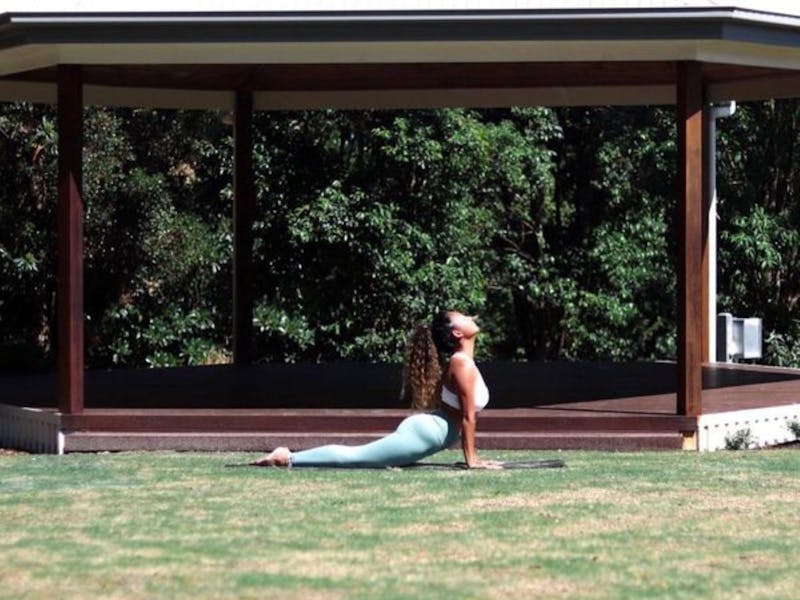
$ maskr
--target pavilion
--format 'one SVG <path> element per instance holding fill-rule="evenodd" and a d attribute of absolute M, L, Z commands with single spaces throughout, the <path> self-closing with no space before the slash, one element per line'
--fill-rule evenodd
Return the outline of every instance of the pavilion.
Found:
<path fill-rule="evenodd" d="M 605 404 L 601 422 L 612 447 L 619 431 L 644 433 L 664 426 L 677 447 L 702 448 L 703 419 L 714 413 L 753 409 L 753 423 L 767 415 L 778 423 L 799 416 L 800 372 L 746 368 L 745 372 L 759 391 L 731 407 L 728 395 L 704 393 L 704 364 L 707 383 L 729 378 L 736 369 L 714 369 L 708 340 L 712 309 L 709 298 L 708 126 L 711 103 L 800 97 L 800 6 L 786 1 L 715 1 L 381 0 L 277 0 L 266 5 L 249 0 L 230 0 L 222 11 L 206 0 L 142 0 L 132 9 L 115 0 L 5 0 L 0 7 L 0 100 L 50 103 L 58 106 L 58 363 L 51 408 L 37 408 L 48 387 L 32 400 L 33 383 L 4 382 L 0 419 L 0 441 L 47 451 L 103 449 L 102 443 L 64 445 L 68 435 L 116 425 L 146 432 L 148 417 L 167 430 L 169 419 L 157 409 L 132 411 L 96 410 L 86 406 L 83 325 L 83 244 L 81 183 L 82 109 L 86 105 L 228 110 L 234 113 L 235 164 L 234 239 L 234 363 L 250 363 L 253 294 L 251 290 L 253 195 L 251 121 L 252 111 L 323 108 L 388 108 L 675 104 L 679 147 L 675 204 L 679 221 L 677 360 L 666 376 L 674 387 L 654 393 L 629 393 L 628 398 L 658 398 L 658 408 L 631 409 L 631 419 L 621 426 L 618 408 Z M 198 412 L 201 406 L 185 406 L 175 423 L 198 418 L 196 431 L 243 429 L 245 420 L 261 433 L 302 417 L 288 394 L 278 413 Z M 569 417 L 558 411 L 560 421 L 538 422 L 542 415 L 519 415 L 514 428 L 551 427 L 571 433 L 589 425 L 563 421 Z M 188 386 L 201 375 L 183 370 L 177 380 Z M 361 427 L 361 434 L 384 428 L 383 421 Z M 771 396 L 766 384 L 784 386 Z M 495 445 L 515 448 L 513 440 Z M 727 408 L 712 405 L 716 396 Z"/>

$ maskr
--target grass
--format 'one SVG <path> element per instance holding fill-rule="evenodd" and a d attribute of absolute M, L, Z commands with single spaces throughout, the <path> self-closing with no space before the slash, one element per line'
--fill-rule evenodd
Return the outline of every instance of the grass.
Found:
<path fill-rule="evenodd" d="M 565 470 L 480 472 L 425 470 L 313 470 L 227 469 L 223 465 L 249 458 L 238 454 L 144 453 L 52 456 L 0 455 L 0 598 L 117 598 L 590 598 L 797 598 L 797 556 L 800 549 L 800 452 L 793 450 L 710 453 L 557 453 L 568 463 Z M 556 453 L 483 453 L 488 458 L 552 458 Z M 456 461 L 457 453 L 440 457 Z"/>

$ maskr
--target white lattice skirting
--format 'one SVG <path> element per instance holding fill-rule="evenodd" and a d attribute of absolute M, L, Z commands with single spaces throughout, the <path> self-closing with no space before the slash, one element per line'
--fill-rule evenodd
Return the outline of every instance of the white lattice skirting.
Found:
<path fill-rule="evenodd" d="M 60 430 L 60 420 L 59 415 L 51 411 L 0 404 L 0 447 L 11 448 L 35 453 L 54 454 L 63 454 L 64 446 L 64 437 Z"/>
<path fill-rule="evenodd" d="M 797 439 L 789 427 L 790 423 L 794 421 L 800 422 L 800 404 L 717 413 L 700 416 L 698 420 L 698 450 L 703 451 L 712 451 L 726 448 L 726 438 L 731 438 L 742 432 L 749 432 L 750 448 L 770 446 L 793 441 Z"/>

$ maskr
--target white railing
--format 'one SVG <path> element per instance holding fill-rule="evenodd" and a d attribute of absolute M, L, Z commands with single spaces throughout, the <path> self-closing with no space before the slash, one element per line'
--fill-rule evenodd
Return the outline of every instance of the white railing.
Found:
<path fill-rule="evenodd" d="M 63 434 L 60 429 L 60 417 L 57 413 L 39 409 L 0 404 L 0 447 L 44 454 L 63 454 L 64 447 Z"/>
<path fill-rule="evenodd" d="M 800 404 L 715 413 L 700 416 L 698 420 L 698 451 L 711 451 L 725 449 L 727 441 L 733 439 L 737 436 L 746 441 L 747 447 L 754 448 L 770 446 L 795 441 L 797 438 L 788 425 L 794 421 L 800 422 Z"/>

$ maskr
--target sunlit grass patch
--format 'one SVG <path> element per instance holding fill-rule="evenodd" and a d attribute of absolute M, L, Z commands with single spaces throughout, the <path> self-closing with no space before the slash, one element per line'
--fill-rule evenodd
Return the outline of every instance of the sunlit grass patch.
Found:
<path fill-rule="evenodd" d="M 51 456 L 17 455 L 0 457 L 0 598 L 60 597 L 149 598 L 456 598 L 679 598 L 688 595 L 703 597 L 795 598 L 796 574 L 800 452 L 782 451 L 705 454 L 683 453 L 561 453 L 566 469 L 484 472 L 434 470 L 339 470 L 226 468 L 224 464 L 243 461 L 245 455 L 147 453 Z M 542 458 L 542 453 L 485 453 L 491 457 Z"/>

